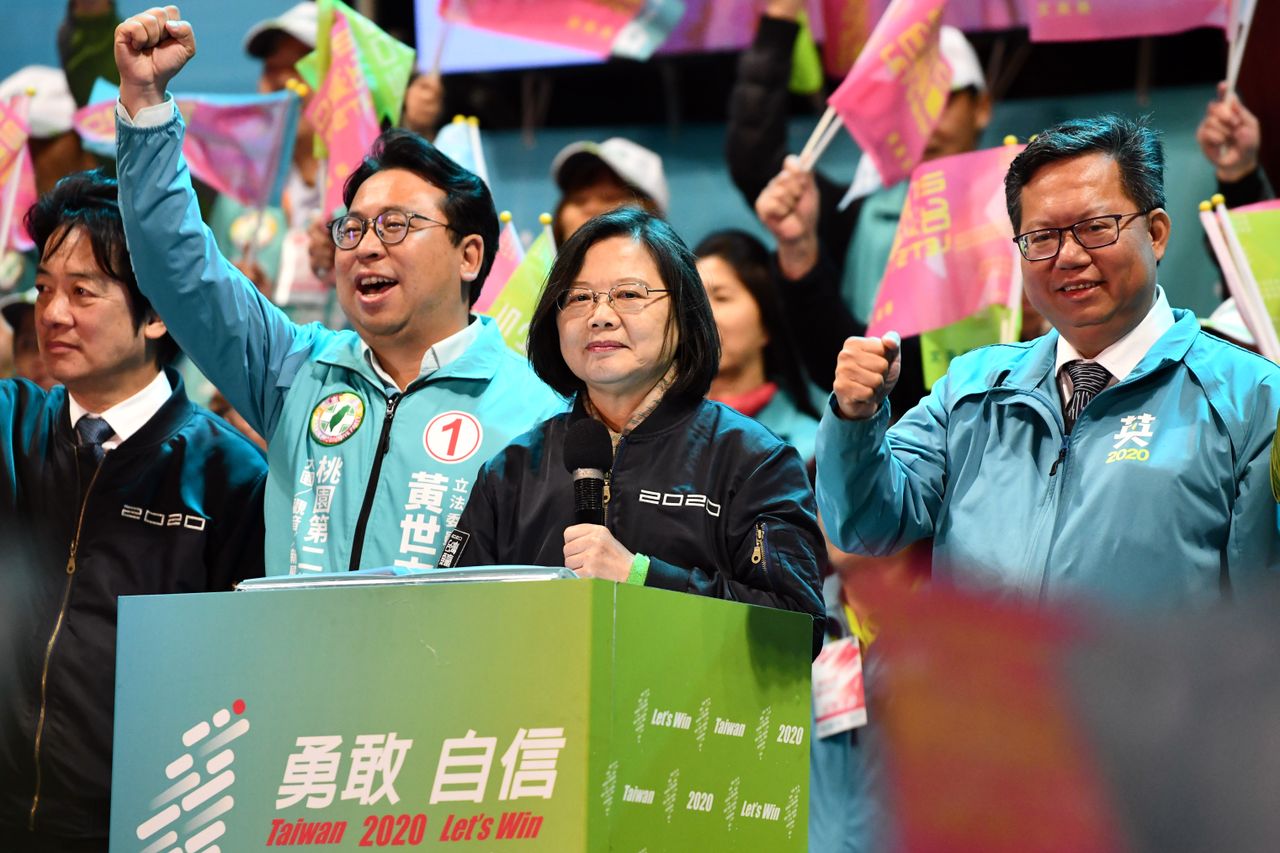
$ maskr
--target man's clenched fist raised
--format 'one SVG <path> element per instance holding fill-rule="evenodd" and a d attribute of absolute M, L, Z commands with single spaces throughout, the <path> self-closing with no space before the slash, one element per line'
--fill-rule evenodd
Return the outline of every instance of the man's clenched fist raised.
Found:
<path fill-rule="evenodd" d="M 120 102 L 131 117 L 140 110 L 163 102 L 168 83 L 195 53 L 195 41 L 191 24 L 180 19 L 178 7 L 171 6 L 155 7 L 131 17 L 121 23 L 115 30 L 114 53 L 121 80 Z"/>
<path fill-rule="evenodd" d="M 852 420 L 861 420 L 873 417 L 898 380 L 901 368 L 900 351 L 900 338 L 896 332 L 890 332 L 879 338 L 849 337 L 838 356 L 833 390 L 840 416 Z"/>

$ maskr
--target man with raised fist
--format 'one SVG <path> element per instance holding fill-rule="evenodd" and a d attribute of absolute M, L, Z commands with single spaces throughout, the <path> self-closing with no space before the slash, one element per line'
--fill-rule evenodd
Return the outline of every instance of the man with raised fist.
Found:
<path fill-rule="evenodd" d="M 447 535 L 456 523 L 480 464 L 529 427 L 564 408 L 563 401 L 533 375 L 525 360 L 510 350 L 493 320 L 470 314 L 497 252 L 498 223 L 488 186 L 415 134 L 400 129 L 385 131 L 344 184 L 347 213 L 328 225 L 335 251 L 336 295 L 353 331 L 295 324 L 222 255 L 202 221 L 182 153 L 184 125 L 166 86 L 197 51 L 193 28 L 171 5 L 132 16 L 117 28 L 115 53 L 121 79 L 117 137 L 121 211 L 139 285 L 185 351 L 255 431 L 267 440 L 271 475 L 266 488 L 267 574 L 344 571 L 393 565 L 413 569 L 435 568 Z"/>
<path fill-rule="evenodd" d="M 817 495 L 828 533 L 841 550 L 886 555 L 924 537 L 934 538 L 934 576 L 943 581 L 1045 600 L 1083 595 L 1123 606 L 1164 607 L 1203 602 L 1264 580 L 1280 563 L 1268 454 L 1280 405 L 1280 367 L 1202 332 L 1191 312 L 1171 308 L 1157 282 L 1157 267 L 1170 235 L 1170 218 L 1164 209 L 1163 152 L 1155 132 L 1144 124 L 1115 116 L 1067 121 L 1042 133 L 1014 160 L 1006 178 L 1006 201 L 1019 249 L 1027 297 L 1055 330 L 1034 341 L 985 347 L 954 360 L 946 377 L 891 429 L 887 398 L 902 369 L 897 336 L 848 339 L 839 357 L 832 397 L 819 431 Z"/>

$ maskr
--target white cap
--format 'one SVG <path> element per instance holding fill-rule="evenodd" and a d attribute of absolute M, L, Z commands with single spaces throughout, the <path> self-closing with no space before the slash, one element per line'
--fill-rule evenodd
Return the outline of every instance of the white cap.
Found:
<path fill-rule="evenodd" d="M 61 69 L 47 66 L 31 65 L 18 70 L 0 83 L 0 99 L 7 104 L 14 95 L 25 95 L 28 90 L 34 90 L 28 109 L 28 121 L 31 137 L 42 139 L 54 137 L 71 130 L 76 106 L 64 73 Z"/>
<path fill-rule="evenodd" d="M 1256 341 L 1253 335 L 1244 322 L 1236 304 L 1234 298 L 1228 298 L 1213 311 L 1209 317 L 1200 321 L 1202 327 L 1209 329 L 1233 341 L 1252 348 L 1256 346 Z"/>
<path fill-rule="evenodd" d="M 980 92 L 985 92 L 987 88 L 984 72 L 972 46 L 960 30 L 949 25 L 942 25 L 940 35 L 940 51 L 952 69 L 951 91 L 957 91 L 973 86 Z"/>
<path fill-rule="evenodd" d="M 554 158 L 551 168 L 551 175 L 563 191 L 579 164 L 591 160 L 600 160 L 626 184 L 653 200 L 662 216 L 666 215 L 669 203 L 669 189 L 664 173 L 661 157 L 656 153 L 625 138 L 614 137 L 597 144 L 591 141 L 579 141 L 566 146 Z"/>
<path fill-rule="evenodd" d="M 244 49 L 251 56 L 261 59 L 265 58 L 271 46 L 272 34 L 276 32 L 283 32 L 314 48 L 317 42 L 318 16 L 316 4 L 307 0 L 298 3 L 277 17 L 261 21 L 253 26 L 247 33 L 244 40 Z"/>

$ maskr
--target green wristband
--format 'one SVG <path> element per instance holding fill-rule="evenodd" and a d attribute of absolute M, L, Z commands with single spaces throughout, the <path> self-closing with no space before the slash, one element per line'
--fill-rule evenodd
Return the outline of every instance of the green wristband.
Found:
<path fill-rule="evenodd" d="M 626 583 L 644 586 L 650 566 L 650 557 L 636 552 L 631 563 L 629 574 L 626 580 Z"/>

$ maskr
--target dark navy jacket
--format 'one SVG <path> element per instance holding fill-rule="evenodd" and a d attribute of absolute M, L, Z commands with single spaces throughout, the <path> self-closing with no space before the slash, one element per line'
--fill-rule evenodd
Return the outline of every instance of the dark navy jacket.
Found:
<path fill-rule="evenodd" d="M 814 650 L 820 647 L 824 620 L 818 573 L 826 552 L 806 471 L 795 449 L 753 420 L 718 402 L 667 399 L 617 445 L 609 481 L 606 525 L 623 546 L 652 559 L 645 585 L 807 613 L 815 619 Z M 574 524 L 573 485 L 563 461 L 564 442 L 571 423 L 587 416 L 579 400 L 571 412 L 551 418 L 518 438 L 483 466 L 457 529 L 468 536 L 457 565 L 520 564 L 562 566 L 564 529 Z"/>
<path fill-rule="evenodd" d="M 267 467 L 260 451 L 219 417 L 189 402 L 176 371 L 168 371 L 173 395 L 146 425 L 96 465 L 88 448 L 79 448 L 69 421 L 67 391 L 60 385 L 47 393 L 26 380 L 0 380 L 0 675 L 0 839 L 28 832 L 33 812 L 36 831 L 69 838 L 104 838 L 108 830 L 115 663 L 116 602 L 118 596 L 227 590 L 239 579 L 263 574 L 262 496 Z"/>

